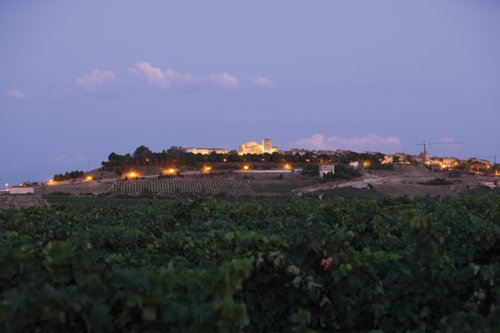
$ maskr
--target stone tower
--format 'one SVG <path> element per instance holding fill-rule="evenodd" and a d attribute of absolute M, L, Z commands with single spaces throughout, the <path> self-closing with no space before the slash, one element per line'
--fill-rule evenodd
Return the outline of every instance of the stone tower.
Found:
<path fill-rule="evenodd" d="M 263 153 L 272 153 L 272 140 L 268 138 L 264 138 L 262 141 L 263 151 Z"/>

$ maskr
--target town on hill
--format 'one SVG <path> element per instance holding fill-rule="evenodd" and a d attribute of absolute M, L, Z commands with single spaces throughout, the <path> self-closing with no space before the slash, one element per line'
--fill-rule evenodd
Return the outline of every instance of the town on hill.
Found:
<path fill-rule="evenodd" d="M 451 157 L 430 157 L 426 151 L 418 155 L 398 153 L 388 155 L 378 152 L 358 152 L 343 150 L 322 150 L 292 149 L 284 151 L 274 146 L 271 139 L 265 137 L 260 144 L 254 141 L 241 144 L 238 150 L 228 150 L 221 148 L 181 147 L 173 146 L 160 152 L 154 152 L 144 145 L 137 147 L 134 152 L 123 155 L 112 152 L 98 169 L 86 171 L 72 171 L 58 174 L 48 181 L 39 183 L 26 183 L 8 188 L 4 193 L 16 194 L 47 193 L 93 194 L 116 193 L 123 195 L 158 194 L 169 195 L 190 194 L 265 195 L 281 195 L 286 194 L 307 195 L 348 188 L 368 191 L 389 195 L 455 195 L 480 187 L 497 189 L 500 175 L 500 164 L 476 158 L 462 159 Z"/>

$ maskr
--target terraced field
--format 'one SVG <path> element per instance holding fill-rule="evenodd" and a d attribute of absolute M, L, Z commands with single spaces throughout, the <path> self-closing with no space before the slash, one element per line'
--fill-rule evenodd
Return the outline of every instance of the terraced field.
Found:
<path fill-rule="evenodd" d="M 313 179 L 241 179 L 219 178 L 201 178 L 197 179 L 152 179 L 130 180 L 121 180 L 115 183 L 111 189 L 112 192 L 129 193 L 139 193 L 149 190 L 155 193 L 166 193 L 170 194 L 179 193 L 205 193 L 209 194 L 224 193 L 251 194 L 280 193 L 288 193 L 297 188 L 311 185 L 317 182 Z"/>

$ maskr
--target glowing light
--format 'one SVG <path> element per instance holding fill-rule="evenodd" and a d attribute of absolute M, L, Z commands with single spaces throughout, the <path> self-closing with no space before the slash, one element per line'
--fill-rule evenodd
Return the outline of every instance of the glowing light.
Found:
<path fill-rule="evenodd" d="M 363 167 L 366 168 L 370 167 L 371 164 L 370 161 L 364 161 L 363 163 Z"/>
<path fill-rule="evenodd" d="M 141 174 L 135 171 L 130 171 L 124 175 L 125 178 L 134 179 L 138 178 L 142 175 Z"/>
<path fill-rule="evenodd" d="M 207 165 L 208 166 L 204 166 L 203 168 L 203 172 L 210 173 L 208 172 L 212 171 L 212 167 Z"/>
<path fill-rule="evenodd" d="M 284 170 L 285 169 L 289 170 L 293 167 L 289 164 L 285 164 L 284 166 Z"/>
<path fill-rule="evenodd" d="M 248 170 L 251 168 L 247 165 L 244 165 L 243 168 L 243 170 Z"/>
<path fill-rule="evenodd" d="M 49 185 L 54 185 L 57 183 L 52 179 L 51 179 L 46 183 Z"/>
<path fill-rule="evenodd" d="M 227 159 L 225 158 L 224 157 L 223 162 L 227 162 Z"/>
<path fill-rule="evenodd" d="M 500 171 L 496 171 L 495 173 L 495 177 L 496 176 L 500 177 Z"/>
<path fill-rule="evenodd" d="M 84 180 L 88 182 L 93 181 L 93 177 L 89 175 L 90 176 L 86 176 Z"/>
<path fill-rule="evenodd" d="M 172 175 L 176 174 L 177 172 L 178 171 L 174 168 L 167 168 L 169 169 L 164 169 L 163 172 L 163 174 Z"/>

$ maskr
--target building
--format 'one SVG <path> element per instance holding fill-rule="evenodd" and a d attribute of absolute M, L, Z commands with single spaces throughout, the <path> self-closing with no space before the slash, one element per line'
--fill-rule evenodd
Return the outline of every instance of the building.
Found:
<path fill-rule="evenodd" d="M 271 153 L 273 149 L 272 144 L 272 140 L 268 138 L 264 138 L 262 142 L 263 150 L 265 152 Z"/>
<path fill-rule="evenodd" d="M 409 164 L 410 162 L 411 156 L 405 153 L 399 152 L 392 155 L 393 157 L 393 162 L 396 163 L 405 164 Z M 418 157 L 414 159 L 422 164 L 423 162 L 423 160 Z"/>
<path fill-rule="evenodd" d="M 241 145 L 240 145 L 239 149 L 239 153 L 240 155 L 247 154 L 263 154 L 263 150 L 264 150 L 263 146 L 257 143 L 257 142 L 251 141 L 253 142 L 248 142 Z"/>
<path fill-rule="evenodd" d="M 466 161 L 470 163 L 482 164 L 486 166 L 493 166 L 493 163 L 491 161 L 483 159 L 475 158 L 470 158 Z"/>
<path fill-rule="evenodd" d="M 182 150 L 186 153 L 200 154 L 207 155 L 212 153 L 221 154 L 226 154 L 229 152 L 228 151 L 222 148 L 198 148 L 192 147 L 190 148 L 185 148 Z"/>
<path fill-rule="evenodd" d="M 266 138 L 262 140 L 262 144 L 253 141 L 244 143 L 245 144 L 240 145 L 239 149 L 239 153 L 240 155 L 249 154 L 262 154 L 267 153 L 271 154 L 275 152 L 278 152 L 278 148 L 272 146 L 272 140 L 268 138 Z"/>
<path fill-rule="evenodd" d="M 332 164 L 325 164 L 319 166 L 319 174 L 320 178 L 323 178 L 326 174 L 330 173 L 335 174 L 335 166 Z"/>
<path fill-rule="evenodd" d="M 8 189 L 9 190 L 9 194 L 20 195 L 30 194 L 34 194 L 34 187 L 30 186 L 13 186 Z"/>
<path fill-rule="evenodd" d="M 382 161 L 381 160 L 381 164 L 392 164 L 394 161 L 394 159 L 392 155 L 385 155 Z"/>
<path fill-rule="evenodd" d="M 458 158 L 452 157 L 446 157 L 442 158 L 441 164 L 442 168 L 443 166 L 447 168 L 453 168 L 457 167 L 460 163 L 460 161 Z"/>
<path fill-rule="evenodd" d="M 458 158 L 450 157 L 439 158 L 433 157 L 426 161 L 425 164 L 432 167 L 433 166 L 438 167 L 441 169 L 453 169 L 459 165 L 460 161 Z"/>
<path fill-rule="evenodd" d="M 355 169 L 360 168 L 360 163 L 357 161 L 353 161 L 349 163 L 349 166 Z"/>

